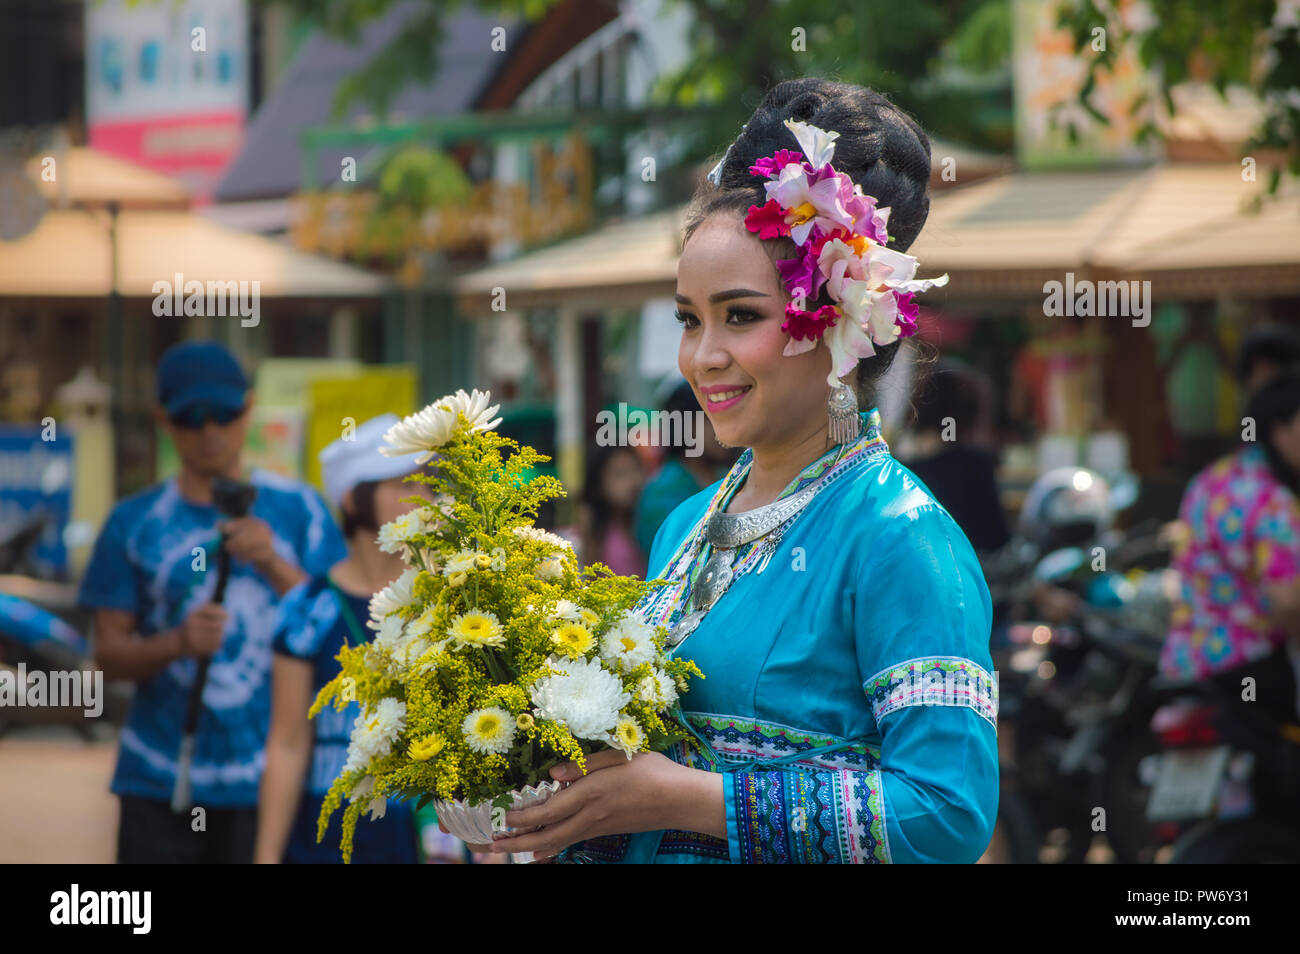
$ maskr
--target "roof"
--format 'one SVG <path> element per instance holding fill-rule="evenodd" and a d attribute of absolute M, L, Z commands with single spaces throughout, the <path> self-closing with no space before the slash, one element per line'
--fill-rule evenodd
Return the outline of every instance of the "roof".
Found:
<path fill-rule="evenodd" d="M 259 295 L 267 297 L 377 297 L 391 287 L 390 280 L 357 267 L 301 252 L 282 242 L 233 230 L 188 211 L 126 211 L 118 215 L 119 291 L 127 297 L 153 297 L 155 281 L 173 281 L 178 272 L 187 281 L 259 281 Z M 58 209 L 47 212 L 35 230 L 15 242 L 0 242 L 0 296 L 69 297 L 105 297 L 111 289 L 108 214 L 80 209 Z"/>
<path fill-rule="evenodd" d="M 1041 300 L 1045 281 L 1062 281 L 1069 270 L 1080 280 L 1151 280 L 1153 296 L 1168 299 L 1209 299 L 1227 290 L 1250 297 L 1300 295 L 1300 185 L 1283 186 L 1276 197 L 1262 199 L 1259 213 L 1248 211 L 1253 200 L 1264 196 L 1265 182 L 1244 183 L 1238 163 L 1164 164 L 1139 170 L 1019 172 L 934 195 L 927 224 L 909 252 L 921 259 L 920 277 L 950 273 L 950 285 L 927 294 L 928 302 L 1012 299 Z M 488 312 L 492 287 L 508 289 L 510 307 L 633 305 L 672 294 L 676 280 L 677 240 L 685 206 L 637 219 L 609 223 L 586 235 L 464 274 L 453 282 L 460 306 L 467 313 Z"/>
<path fill-rule="evenodd" d="M 411 19 L 428 10 L 427 3 L 399 3 L 363 30 L 355 42 L 340 41 L 319 32 L 305 42 L 270 95 L 263 102 L 248 125 L 244 145 L 215 187 L 214 202 L 282 197 L 300 189 L 303 172 L 300 136 L 306 129 L 332 121 L 333 98 L 340 82 L 373 60 Z M 491 29 L 503 25 L 509 49 L 527 25 L 522 21 L 489 16 L 467 7 L 443 19 L 444 36 L 438 47 L 439 70 L 433 82 L 407 85 L 390 103 L 389 119 L 450 115 L 471 111 L 481 91 L 505 59 L 490 53 Z M 319 150 L 316 181 L 328 182 L 338 177 L 343 157 L 356 154 L 342 148 Z M 360 103 L 348 111 L 346 119 L 358 119 L 370 110 Z"/>

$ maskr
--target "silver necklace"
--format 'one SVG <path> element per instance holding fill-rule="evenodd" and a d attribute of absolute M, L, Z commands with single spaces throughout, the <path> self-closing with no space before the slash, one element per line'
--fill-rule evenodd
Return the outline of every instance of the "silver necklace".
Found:
<path fill-rule="evenodd" d="M 735 514 L 720 510 L 711 516 L 696 544 L 697 555 L 704 538 L 713 548 L 713 553 L 702 569 L 694 585 L 690 601 L 691 611 L 682 617 L 670 632 L 669 641 L 672 646 L 678 645 L 697 628 L 703 618 L 734 580 L 733 565 L 737 547 L 765 536 L 786 522 L 806 506 L 820 489 L 825 477 L 824 473 L 817 481 L 792 495 L 756 509 Z M 841 447 L 841 453 L 825 473 L 829 474 L 844 452 Z"/>

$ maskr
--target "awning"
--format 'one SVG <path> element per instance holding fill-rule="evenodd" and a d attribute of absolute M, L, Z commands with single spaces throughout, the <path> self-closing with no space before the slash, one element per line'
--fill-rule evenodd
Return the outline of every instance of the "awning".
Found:
<path fill-rule="evenodd" d="M 230 229 L 188 211 L 126 211 L 117 216 L 117 240 L 119 259 L 118 291 L 126 297 L 153 297 L 156 281 L 174 283 L 179 273 L 185 282 L 259 281 L 259 294 L 268 297 L 379 297 L 393 285 L 388 278 L 353 266 L 299 251 L 282 242 Z M 47 212 L 35 230 L 15 242 L 0 241 L 0 296 L 62 297 L 105 296 L 110 292 L 110 219 L 106 212 L 77 209 L 57 209 Z"/>
<path fill-rule="evenodd" d="M 675 289 L 681 225 L 686 206 L 606 224 L 588 233 L 461 276 L 453 282 L 459 309 L 466 314 L 491 312 L 495 288 L 504 289 L 509 309 L 551 306 L 596 307 L 637 306 L 652 298 L 671 297 Z"/>
<path fill-rule="evenodd" d="M 1074 272 L 1076 280 L 1151 280 L 1153 296 L 1165 299 L 1206 299 L 1227 291 L 1249 297 L 1300 295 L 1300 188 L 1285 185 L 1275 197 L 1264 196 L 1266 172 L 1261 169 L 1258 182 L 1243 182 L 1239 163 L 1165 164 L 1144 169 L 1013 173 L 934 195 L 927 225 L 910 251 L 921 260 L 921 278 L 949 272 L 950 284 L 924 297 L 931 304 L 1017 299 L 1041 301 L 1044 283 Z M 685 206 L 604 226 L 586 235 L 464 274 L 453 283 L 461 309 L 469 314 L 490 312 L 492 288 L 505 289 L 507 307 L 637 305 L 651 298 L 671 296 L 675 286 L 678 236 Z M 1259 213 L 1249 208 L 1261 196 Z"/>
<path fill-rule="evenodd" d="M 53 181 L 42 176 L 44 156 L 33 157 L 27 164 L 28 173 L 46 199 L 59 207 L 98 207 L 115 200 L 124 208 L 186 208 L 190 201 L 188 190 L 179 182 L 158 172 L 86 147 L 72 147 L 50 154 L 55 161 Z"/>
<path fill-rule="evenodd" d="M 1272 198 L 1265 196 L 1265 181 L 1243 182 L 1239 163 L 1189 164 L 1165 164 L 1140 170 L 1016 173 L 937 197 L 925 228 L 910 252 L 920 258 L 926 273 L 947 271 L 953 278 L 947 289 L 936 293 L 950 301 L 1001 298 L 1039 299 L 1045 281 L 1061 281 L 1068 270 L 1078 279 L 1152 281 L 1152 295 L 1164 299 L 1206 299 L 1225 291 L 1255 297 L 1300 294 L 1300 190 L 1288 187 Z M 1258 199 L 1260 212 L 1249 211 Z"/>

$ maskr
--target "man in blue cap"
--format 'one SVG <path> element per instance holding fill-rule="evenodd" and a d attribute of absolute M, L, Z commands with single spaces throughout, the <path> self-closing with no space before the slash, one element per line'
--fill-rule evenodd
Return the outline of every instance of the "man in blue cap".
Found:
<path fill-rule="evenodd" d="M 158 364 L 156 419 L 178 448 L 180 474 L 118 502 L 102 528 L 80 589 L 79 602 L 95 610 L 95 657 L 106 678 L 135 681 L 136 690 L 124 729 L 111 790 L 120 797 L 118 863 L 239 863 L 252 861 L 258 792 L 268 725 L 272 627 L 281 595 L 309 575 L 321 573 L 347 554 L 343 540 L 320 495 L 309 486 L 259 469 L 245 470 L 241 462 L 251 406 L 247 380 L 233 354 L 213 342 L 188 342 L 169 349 Z M 177 815 L 170 807 L 188 698 L 201 656 L 210 656 L 191 774 L 194 809 Z M 215 479 L 243 480 L 257 491 L 248 515 L 224 520 L 213 501 Z M 213 601 L 222 533 L 230 560 L 229 578 L 221 605 Z"/>

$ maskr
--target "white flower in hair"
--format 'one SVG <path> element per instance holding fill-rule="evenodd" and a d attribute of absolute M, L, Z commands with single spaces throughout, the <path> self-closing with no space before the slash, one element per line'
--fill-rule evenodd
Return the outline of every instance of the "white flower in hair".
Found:
<path fill-rule="evenodd" d="M 797 120 L 787 119 L 783 123 L 793 133 L 805 157 L 815 170 L 820 169 L 825 164 L 831 162 L 834 151 L 834 140 L 840 136 L 837 131 L 827 131 Z"/>

